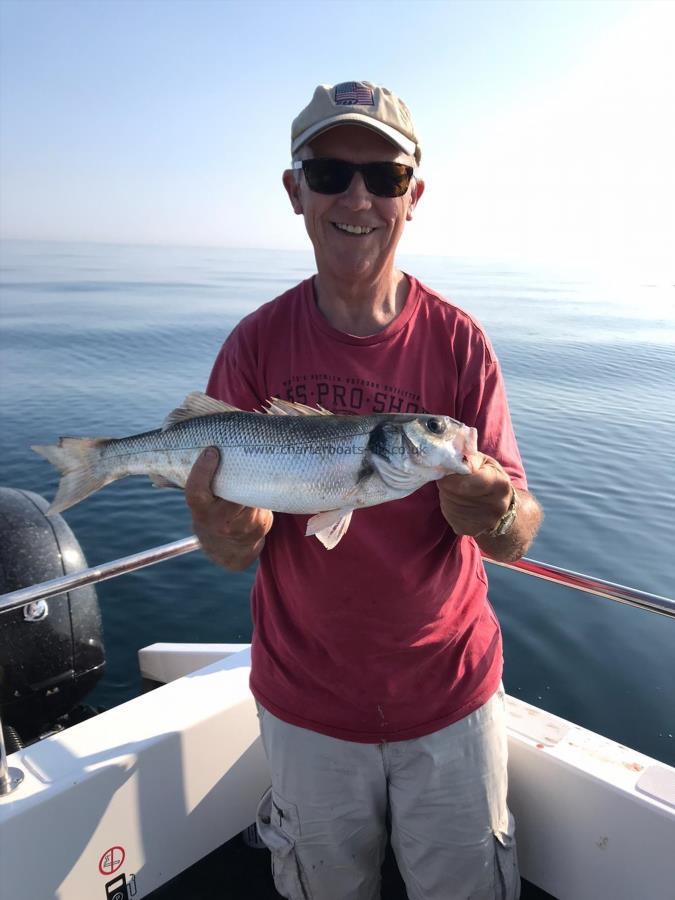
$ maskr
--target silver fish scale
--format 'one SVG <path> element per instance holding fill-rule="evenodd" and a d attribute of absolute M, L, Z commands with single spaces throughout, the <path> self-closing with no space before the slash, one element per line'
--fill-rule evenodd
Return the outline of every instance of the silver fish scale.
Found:
<path fill-rule="evenodd" d="M 303 444 L 301 445 L 344 441 L 358 435 L 369 434 L 379 420 L 372 417 L 325 416 L 281 416 L 252 413 L 227 413 L 197 418 L 171 428 L 166 434 L 190 429 L 193 423 L 200 440 L 223 446 L 246 446 Z"/>
<path fill-rule="evenodd" d="M 102 462 L 117 478 L 127 474 L 155 474 L 183 487 L 195 460 L 206 446 L 218 446 L 222 462 L 212 484 L 213 491 L 219 496 L 249 506 L 265 506 L 279 512 L 312 513 L 340 507 L 348 502 L 369 505 L 399 496 L 377 478 L 366 479 L 358 499 L 353 494 L 366 460 L 368 443 L 372 431 L 386 416 L 351 417 L 347 416 L 279 416 L 239 412 L 197 417 L 174 425 L 164 431 L 157 430 L 110 441 L 102 450 Z"/>
<path fill-rule="evenodd" d="M 353 417 L 349 416 L 276 416 L 253 413 L 238 412 L 198 417 L 174 425 L 164 431 L 158 429 L 120 439 L 112 439 L 104 451 L 104 456 L 117 457 L 157 450 L 177 450 L 203 448 L 208 446 L 231 447 L 287 446 L 291 444 L 314 445 L 343 442 L 357 436 L 368 434 L 381 422 L 385 420 L 384 416 Z"/>
<path fill-rule="evenodd" d="M 276 511 L 292 513 L 313 513 L 343 506 L 356 487 L 372 430 L 379 423 L 375 418 L 321 416 L 311 417 L 291 417 L 247 415 L 241 423 L 241 435 L 227 437 L 237 446 L 218 443 L 222 447 L 223 463 L 213 485 L 217 493 L 247 505 L 268 506 Z"/>

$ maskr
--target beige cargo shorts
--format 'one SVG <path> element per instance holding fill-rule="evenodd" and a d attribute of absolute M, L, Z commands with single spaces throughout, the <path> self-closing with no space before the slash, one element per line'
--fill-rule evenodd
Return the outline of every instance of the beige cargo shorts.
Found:
<path fill-rule="evenodd" d="M 258 808 L 257 825 L 261 837 L 271 852 L 275 887 L 286 900 L 379 900 L 381 870 L 390 825 L 392 846 L 410 900 L 517 900 L 520 894 L 513 819 L 507 808 L 507 749 L 504 694 L 502 687 L 485 705 L 463 719 L 435 733 L 412 740 L 366 744 L 343 741 L 285 723 L 258 704 L 261 733 L 272 776 L 272 787 L 264 794 Z"/>

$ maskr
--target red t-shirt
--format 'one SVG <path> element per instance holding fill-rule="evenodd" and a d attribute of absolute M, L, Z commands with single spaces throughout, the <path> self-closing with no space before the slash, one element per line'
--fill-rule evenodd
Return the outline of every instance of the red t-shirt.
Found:
<path fill-rule="evenodd" d="M 428 734 L 465 716 L 484 703 L 498 687 L 502 671 L 501 631 L 487 597 L 487 584 L 479 550 L 473 538 L 457 537 L 441 515 L 436 484 L 430 483 L 405 499 L 354 512 L 349 530 L 335 549 L 327 551 L 316 538 L 304 536 L 307 517 L 277 513 L 262 554 L 252 593 L 253 630 L 251 689 L 258 702 L 284 721 L 342 739 L 363 742 L 402 740 Z M 500 461 L 518 489 L 527 486 L 510 419 L 500 368 L 485 334 L 471 317 L 408 275 L 410 288 L 404 309 L 385 329 L 364 338 L 334 330 L 316 307 L 311 278 L 244 318 L 222 346 L 209 380 L 208 393 L 249 411 L 273 396 L 325 407 L 335 413 L 424 412 L 449 415 L 477 428 L 479 449 Z"/>

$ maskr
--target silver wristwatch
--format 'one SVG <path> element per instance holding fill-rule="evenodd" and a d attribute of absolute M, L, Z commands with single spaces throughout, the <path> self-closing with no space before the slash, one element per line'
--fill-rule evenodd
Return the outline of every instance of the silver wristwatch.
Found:
<path fill-rule="evenodd" d="M 504 515 L 500 518 L 495 527 L 487 533 L 492 537 L 503 536 L 509 532 L 515 520 L 517 513 L 519 503 L 516 489 L 512 485 L 512 490 L 511 499 L 507 510 Z"/>

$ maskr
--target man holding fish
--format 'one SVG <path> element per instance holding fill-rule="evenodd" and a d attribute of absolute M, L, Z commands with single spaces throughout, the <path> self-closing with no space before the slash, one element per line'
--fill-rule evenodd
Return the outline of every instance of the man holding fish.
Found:
<path fill-rule="evenodd" d="M 388 833 L 411 900 L 515 899 L 519 892 L 513 823 L 506 806 L 506 741 L 500 629 L 488 600 L 481 552 L 500 560 L 518 559 L 531 543 L 543 515 L 527 484 L 510 420 L 500 368 L 488 339 L 474 319 L 395 266 L 396 247 L 425 190 L 419 175 L 420 145 L 406 105 L 388 90 L 363 81 L 316 87 L 312 100 L 292 123 L 292 166 L 282 174 L 294 213 L 302 216 L 315 253 L 317 274 L 245 318 L 225 342 L 213 369 L 207 394 L 244 410 L 257 410 L 271 398 L 280 398 L 277 415 L 304 415 L 321 407 L 338 416 L 382 416 L 357 448 L 352 488 L 317 515 L 310 529 L 322 542 L 305 536 L 306 518 L 225 500 L 211 491 L 212 479 L 228 467 L 215 448 L 203 452 L 185 486 L 196 532 L 208 557 L 232 571 L 260 561 L 251 601 L 254 625 L 251 678 L 273 785 L 261 802 L 257 826 L 272 852 L 275 883 L 282 896 L 296 900 L 375 900 L 379 895 L 380 870 Z M 421 479 L 412 470 L 450 430 L 459 461 L 453 469 L 436 460 L 433 474 Z M 359 489 L 378 478 L 403 499 L 371 506 Z M 330 455 L 331 431 L 320 445 L 293 446 L 280 462 L 292 466 L 302 453 Z"/>

